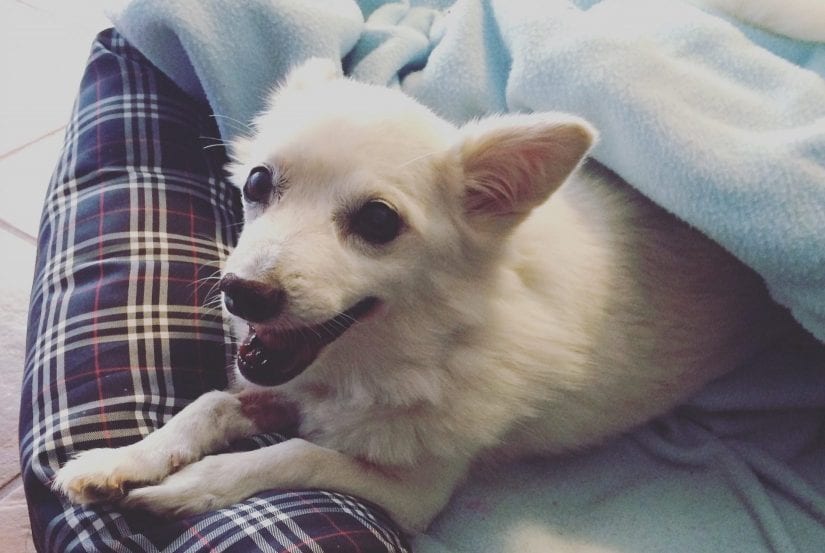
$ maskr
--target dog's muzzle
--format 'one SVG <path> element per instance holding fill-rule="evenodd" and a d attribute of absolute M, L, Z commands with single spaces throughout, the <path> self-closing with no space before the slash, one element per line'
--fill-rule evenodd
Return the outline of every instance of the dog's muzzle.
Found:
<path fill-rule="evenodd" d="M 319 324 L 283 330 L 268 326 L 266 322 L 277 318 L 283 310 L 285 302 L 283 291 L 262 283 L 243 279 L 231 273 L 223 277 L 219 289 L 224 293 L 224 303 L 228 311 L 250 323 L 248 335 L 240 345 L 237 358 L 237 366 L 244 378 L 256 384 L 264 386 L 275 386 L 286 383 L 300 374 L 312 364 L 324 348 L 345 333 L 350 327 L 366 318 L 380 302 L 376 297 L 367 297 L 343 312 Z"/>

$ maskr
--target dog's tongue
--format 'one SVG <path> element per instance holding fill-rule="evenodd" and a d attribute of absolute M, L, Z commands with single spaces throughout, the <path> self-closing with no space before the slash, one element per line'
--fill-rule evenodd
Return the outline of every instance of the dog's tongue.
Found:
<path fill-rule="evenodd" d="M 251 326 L 249 334 L 239 348 L 237 363 L 238 369 L 247 380 L 263 386 L 276 386 L 287 382 L 300 374 L 313 363 L 324 347 L 339 337 L 353 324 L 364 318 L 371 312 L 378 302 L 376 298 L 370 297 L 361 301 L 343 313 L 321 325 L 282 332 L 259 331 Z"/>

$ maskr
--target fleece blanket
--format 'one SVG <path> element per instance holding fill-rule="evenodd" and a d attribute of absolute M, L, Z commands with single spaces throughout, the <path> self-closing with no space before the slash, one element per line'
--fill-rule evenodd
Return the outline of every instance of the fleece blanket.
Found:
<path fill-rule="evenodd" d="M 358 79 L 399 88 L 457 123 L 492 112 L 557 110 L 573 112 L 591 121 L 602 133 L 593 155 L 659 204 L 706 233 L 761 274 L 772 293 L 814 337 L 825 341 L 825 46 L 777 36 L 674 0 L 497 0 L 417 1 L 359 0 L 257 0 L 241 3 L 224 0 L 133 0 L 111 15 L 120 32 L 193 97 L 211 105 L 225 139 L 232 139 L 262 107 L 267 93 L 290 67 L 312 55 L 340 59 L 347 73 Z M 772 348 L 750 365 L 713 384 L 685 407 L 631 434 L 592 451 L 563 459 L 525 461 L 490 475 L 475 475 L 416 545 L 418 551 L 742 551 L 821 551 L 825 542 L 825 356 L 816 343 Z"/>

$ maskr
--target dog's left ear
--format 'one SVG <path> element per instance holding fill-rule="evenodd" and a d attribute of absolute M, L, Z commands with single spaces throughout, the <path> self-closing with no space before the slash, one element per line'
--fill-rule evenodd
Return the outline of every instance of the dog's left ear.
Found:
<path fill-rule="evenodd" d="M 463 174 L 463 206 L 469 219 L 495 220 L 506 225 L 513 225 L 521 221 L 533 209 L 548 199 L 576 168 L 596 139 L 596 131 L 585 121 L 572 115 L 560 114 L 516 114 L 503 116 L 495 116 L 470 123 L 461 129 L 461 141 L 458 146 L 458 153 Z"/>

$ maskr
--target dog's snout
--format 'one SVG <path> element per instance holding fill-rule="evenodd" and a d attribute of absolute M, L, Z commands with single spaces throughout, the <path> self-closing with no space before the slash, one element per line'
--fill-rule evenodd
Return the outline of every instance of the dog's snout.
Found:
<path fill-rule="evenodd" d="M 284 301 L 284 292 L 278 288 L 259 281 L 244 279 L 232 273 L 227 273 L 220 281 L 220 290 L 224 295 L 224 304 L 229 312 L 250 322 L 261 322 L 276 316 L 281 311 Z"/>

